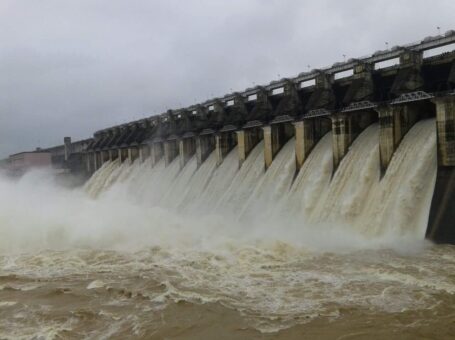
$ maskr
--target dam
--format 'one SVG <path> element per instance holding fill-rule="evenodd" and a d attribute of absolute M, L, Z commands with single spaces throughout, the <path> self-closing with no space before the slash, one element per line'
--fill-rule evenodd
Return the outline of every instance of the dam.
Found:
<path fill-rule="evenodd" d="M 85 186 L 92 196 L 96 196 L 117 181 L 130 180 L 138 192 L 148 188 L 151 205 L 159 203 L 183 211 L 227 211 L 242 218 L 270 218 L 285 214 L 307 223 L 341 223 L 352 224 L 368 233 L 385 233 L 393 226 L 403 232 L 414 230 L 419 239 L 425 237 L 437 242 L 455 243 L 455 89 L 455 51 L 433 55 L 429 52 L 455 44 L 455 31 L 449 31 L 442 35 L 428 37 L 418 42 L 377 52 L 370 56 L 350 60 L 300 74 L 294 78 L 286 78 L 184 108 L 169 110 L 162 114 L 97 131 L 92 139 L 79 144 L 77 158 L 71 157 L 72 141 L 52 149 L 74 172 L 83 174 L 89 179 Z"/>
<path fill-rule="evenodd" d="M 287 190 L 291 194 L 299 187 L 302 196 L 312 185 L 305 176 L 312 176 L 314 181 L 327 182 L 334 186 L 344 171 L 345 178 L 351 176 L 353 191 L 373 190 L 354 181 L 362 179 L 358 169 L 362 169 L 366 160 L 371 158 L 370 176 L 379 176 L 376 185 L 380 186 L 391 180 L 395 158 L 404 157 L 395 153 L 402 148 L 411 149 L 411 145 L 401 146 L 403 141 L 414 144 L 413 155 L 416 168 L 418 159 L 433 156 L 435 166 L 427 160 L 421 172 L 425 174 L 423 191 L 432 192 L 428 205 L 430 209 L 422 207 L 417 215 L 421 214 L 420 228 L 426 237 L 437 242 L 455 243 L 455 229 L 453 225 L 455 206 L 454 186 L 455 176 L 455 51 L 427 57 L 426 51 L 452 44 L 455 40 L 455 32 L 449 31 L 444 36 L 429 37 L 420 42 L 377 52 L 370 56 L 335 64 L 331 67 L 300 74 L 295 78 L 276 81 L 185 108 L 169 110 L 164 114 L 97 131 L 86 149 L 85 160 L 86 171 L 89 175 L 99 170 L 98 176 L 106 178 L 105 172 L 119 173 L 120 164 L 142 164 L 143 171 L 149 168 L 174 179 L 165 186 L 166 190 L 150 186 L 150 190 L 172 197 L 173 182 L 185 182 L 184 176 L 190 177 L 185 187 L 212 190 L 212 186 L 223 188 L 218 206 L 248 215 L 249 205 L 257 205 L 266 200 L 277 204 Z M 332 200 L 320 209 L 319 215 L 337 215 L 332 211 L 352 197 L 338 198 L 344 202 L 336 201 L 336 193 L 326 193 Z M 385 193 L 382 198 L 371 199 L 377 210 L 358 207 L 358 212 L 370 209 L 370 214 L 378 214 L 388 197 Z M 363 152 L 363 157 L 352 155 L 355 142 L 370 145 L 370 150 Z M 269 193 L 273 173 L 284 182 L 273 184 L 284 192 Z M 221 182 L 230 176 L 234 182 L 233 186 L 248 186 L 241 190 L 232 188 Z M 230 167 L 231 174 L 217 175 L 214 168 Z M 427 156 L 424 141 L 434 141 L 434 148 Z M 289 209 L 301 198 L 295 197 L 286 203 L 280 202 Z M 394 214 L 389 201 L 388 213 L 381 211 L 383 220 Z M 260 178 L 255 187 L 248 184 L 248 177 Z M 180 193 L 171 200 L 176 207 L 184 195 Z M 406 174 L 401 174 L 403 180 L 394 184 L 399 187 L 406 184 Z M 325 155 L 312 155 L 325 145 Z M 413 141 L 406 140 L 407 134 L 412 132 Z M 205 204 L 215 203 L 212 196 Z M 235 191 L 240 197 L 228 195 Z M 417 169 L 407 169 L 409 175 Z M 89 183 L 90 188 L 101 184 Z M 203 182 L 210 179 L 210 184 Z"/>
<path fill-rule="evenodd" d="M 452 339 L 455 331 L 455 248 L 454 244 L 455 118 L 455 33 L 449 32 L 417 42 L 277 81 L 195 105 L 94 132 L 93 138 L 75 141 L 65 136 L 61 145 L 11 155 L 7 162 L 11 176 L 0 174 L 0 338 L 96 339 L 100 338 L 245 339 L 410 339 L 425 338 Z M 28 168 L 38 160 L 54 168 Z M 452 51 L 434 54 L 434 50 L 452 46 Z"/>

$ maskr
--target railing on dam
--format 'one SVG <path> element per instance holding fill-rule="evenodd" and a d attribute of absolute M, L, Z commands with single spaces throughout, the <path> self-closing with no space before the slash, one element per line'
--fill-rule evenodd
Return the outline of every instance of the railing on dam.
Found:
<path fill-rule="evenodd" d="M 426 38 L 422 41 L 384 51 L 379 51 L 370 56 L 350 60 L 317 70 L 303 73 L 294 78 L 273 81 L 269 84 L 248 89 L 240 93 L 234 93 L 185 108 L 169 111 L 164 114 L 98 131 L 95 135 L 95 139 L 104 138 L 99 136 L 109 134 L 111 138 L 116 132 L 130 130 L 136 127 L 152 128 L 160 131 L 150 134 L 154 137 L 173 134 L 175 132 L 183 133 L 188 130 L 219 129 L 227 123 L 240 127 L 247 122 L 256 120 L 267 123 L 276 116 L 282 115 L 276 109 L 281 105 L 281 109 L 290 111 L 292 117 L 321 115 L 322 112 L 348 111 L 352 109 L 365 109 L 359 104 L 367 100 L 374 103 L 394 100 L 402 93 L 420 90 L 431 93 L 449 89 L 447 76 L 453 68 L 453 54 L 448 54 L 423 60 L 423 51 L 455 43 L 455 31 L 449 31 L 444 35 Z M 399 58 L 399 64 L 388 68 L 376 70 L 374 64 L 395 58 Z M 89 146 L 89 149 L 98 149 L 100 144 L 120 147 L 128 142 L 123 135 L 122 142 L 111 140 Z M 336 80 L 336 75 L 352 69 L 352 75 Z"/>
<path fill-rule="evenodd" d="M 256 131 L 260 127 L 267 130 L 271 126 L 272 151 L 266 164 L 270 163 L 283 142 L 296 133 L 288 127 L 283 127 L 301 121 L 308 121 L 297 125 L 305 131 L 304 138 L 314 139 L 309 144 L 313 145 L 323 133 L 330 129 L 335 130 L 334 155 L 335 168 L 340 162 L 356 135 L 370 123 L 377 120 L 382 124 L 384 132 L 390 129 L 387 145 L 382 147 L 382 170 L 386 169 L 394 150 L 405 133 L 416 120 L 428 116 L 436 116 L 434 104 L 435 98 L 447 95 L 455 86 L 455 51 L 427 58 L 422 57 L 424 51 L 455 43 L 455 32 L 449 31 L 445 35 L 426 38 L 420 42 L 377 52 L 370 56 L 335 64 L 329 67 L 301 74 L 295 78 L 273 81 L 267 85 L 248 89 L 240 93 L 235 93 L 177 110 L 169 110 L 164 114 L 97 131 L 92 142 L 87 147 L 87 151 L 95 154 L 93 164 L 88 164 L 89 172 L 97 169 L 104 161 L 118 157 L 122 160 L 152 155 L 153 152 L 141 146 L 162 143 L 163 147 L 154 147 L 157 153 L 166 156 L 169 161 L 186 148 L 179 146 L 179 140 L 188 139 L 189 134 L 195 139 L 213 134 L 212 140 L 208 145 L 224 149 L 219 152 L 221 158 L 237 141 L 236 131 L 245 131 L 247 144 L 254 144 L 265 135 Z M 394 58 L 398 59 L 398 65 L 376 69 L 375 64 Z M 409 109 L 414 101 L 423 103 L 424 109 Z M 350 70 L 349 75 L 340 77 L 336 75 Z M 256 136 L 250 142 L 248 135 Z"/>

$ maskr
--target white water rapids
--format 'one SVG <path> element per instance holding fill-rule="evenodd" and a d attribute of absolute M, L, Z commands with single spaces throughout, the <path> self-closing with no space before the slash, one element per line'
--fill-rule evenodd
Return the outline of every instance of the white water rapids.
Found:
<path fill-rule="evenodd" d="M 277 155 L 269 169 L 265 172 L 263 156 L 264 150 L 262 141 L 254 148 L 242 167 L 238 169 L 237 148 L 232 150 L 220 167 L 216 167 L 214 151 L 198 170 L 194 156 L 181 171 L 177 158 L 166 168 L 162 159 L 154 168 L 148 159 L 143 163 L 136 161 L 132 166 L 125 163 L 119 166 L 118 161 L 106 162 L 84 187 L 90 196 L 103 200 L 115 201 L 119 197 L 151 209 L 160 207 L 179 215 L 204 220 L 212 216 L 230 220 L 239 227 L 245 239 L 250 233 L 277 234 L 284 236 L 289 232 L 290 240 L 295 241 L 295 231 L 301 235 L 300 241 L 305 243 L 306 236 L 326 238 L 326 233 L 346 234 L 346 238 L 362 238 L 364 242 L 376 243 L 384 238 L 391 239 L 420 240 L 424 237 L 436 174 L 436 162 L 434 120 L 421 121 L 410 131 L 397 151 L 384 178 L 380 180 L 379 175 L 378 124 L 372 124 L 355 141 L 332 178 L 331 132 L 327 134 L 317 145 L 295 179 L 294 139 L 290 140 Z M 232 225 L 224 232 L 228 235 L 237 228 Z M 280 224 L 280 228 L 268 226 Z"/>
<path fill-rule="evenodd" d="M 111 294 L 113 288 L 130 291 L 129 298 L 142 297 L 129 305 L 124 297 L 109 296 L 95 304 L 97 325 L 91 333 L 85 333 L 91 326 L 74 314 L 77 307 L 66 306 L 73 316 L 45 319 L 53 311 L 52 307 L 27 307 L 27 303 L 13 297 L 0 306 L 0 338 L 36 335 L 37 326 L 45 337 L 72 329 L 74 337 L 105 334 L 121 335 L 126 329 L 139 337 L 149 335 L 148 328 L 159 327 L 151 323 L 151 313 L 163 310 L 179 300 L 200 304 L 216 303 L 239 312 L 250 326 L 263 332 L 274 332 L 324 317 L 333 320 L 343 315 L 348 307 L 367 313 L 395 313 L 424 310 L 438 305 L 438 294 L 454 295 L 455 289 L 452 273 L 455 266 L 455 253 L 450 249 L 436 247 L 423 240 L 436 176 L 436 140 L 434 119 L 417 123 L 403 139 L 384 177 L 380 180 L 378 146 L 378 124 L 371 125 L 356 139 L 332 178 L 332 137 L 330 132 L 316 145 L 300 171 L 296 173 L 294 154 L 295 141 L 291 139 L 278 154 L 268 170 L 264 171 L 263 142 L 257 144 L 239 170 L 236 147 L 217 168 L 215 152 L 197 169 L 195 156 L 180 170 L 178 158 L 165 168 L 163 159 L 153 168 L 150 161 L 129 163 L 107 162 L 92 176 L 83 189 L 69 190 L 56 186 L 47 172 L 35 171 L 14 182 L 0 178 L 0 277 L 26 278 L 26 283 L 0 283 L 0 292 L 8 287 L 33 290 L 41 285 L 30 286 L 30 279 L 48 280 L 59 287 L 69 279 L 83 294 Z M 109 308 L 118 303 L 135 316 L 132 320 Z M 30 325 L 25 321 L 42 318 Z"/>

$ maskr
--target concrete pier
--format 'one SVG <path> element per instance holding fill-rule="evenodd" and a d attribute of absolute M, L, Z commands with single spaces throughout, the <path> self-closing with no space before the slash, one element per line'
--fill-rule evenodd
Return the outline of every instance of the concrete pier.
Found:
<path fill-rule="evenodd" d="M 332 116 L 332 129 L 333 151 L 333 171 L 335 172 L 342 160 L 349 150 L 349 148 L 357 136 L 367 127 L 378 120 L 378 114 L 372 110 L 361 110 L 352 112 L 340 113 Z"/>
<path fill-rule="evenodd" d="M 151 146 L 147 144 L 143 144 L 139 146 L 139 158 L 141 162 L 144 162 L 149 156 L 150 158 L 151 152 Z"/>
<path fill-rule="evenodd" d="M 203 162 L 207 159 L 210 154 L 215 148 L 215 135 L 212 133 L 208 134 L 202 134 L 196 137 L 195 141 L 196 147 L 197 166 L 200 167 Z"/>
<path fill-rule="evenodd" d="M 215 137 L 215 146 L 217 158 L 217 165 L 220 165 L 223 161 L 227 154 L 234 148 L 237 143 L 237 140 L 236 135 L 234 131 L 229 131 L 227 132 L 222 132 L 218 133 Z"/>
<path fill-rule="evenodd" d="M 118 157 L 118 151 L 111 149 L 109 151 L 108 149 L 109 160 L 112 161 L 116 160 Z"/>
<path fill-rule="evenodd" d="M 438 137 L 438 166 L 446 166 L 455 167 L 455 133 L 454 129 L 455 119 L 455 94 L 450 96 L 439 98 L 435 98 L 433 101 L 436 106 L 437 133 Z"/>
<path fill-rule="evenodd" d="M 331 128 L 331 122 L 329 119 L 319 118 L 313 119 L 307 119 L 295 122 L 294 124 L 296 141 L 295 143 L 296 165 L 297 171 L 301 168 L 313 148 L 317 143 Z"/>
<path fill-rule="evenodd" d="M 72 152 L 72 150 L 71 137 L 64 137 L 64 159 L 66 163 L 68 161 L 70 156 Z"/>
<path fill-rule="evenodd" d="M 265 168 L 267 169 L 272 163 L 276 155 L 288 140 L 294 136 L 294 129 L 291 123 L 278 123 L 263 127 L 264 149 L 264 154 Z"/>
<path fill-rule="evenodd" d="M 259 127 L 250 128 L 237 131 L 238 150 L 239 160 L 239 166 L 240 168 L 252 150 L 263 138 L 263 130 Z"/>
<path fill-rule="evenodd" d="M 438 166 L 436 182 L 430 212 L 426 237 L 438 243 L 448 243 L 455 244 L 455 229 L 454 225 L 455 217 L 455 120 L 455 95 L 433 99 L 436 107 L 437 143 L 437 149 Z"/>
<path fill-rule="evenodd" d="M 118 149 L 118 156 L 120 160 L 121 163 L 125 162 L 124 161 L 128 159 L 128 149 L 126 148 L 122 148 Z"/>
<path fill-rule="evenodd" d="M 349 147 L 352 143 L 355 138 L 354 131 L 352 124 L 352 117 L 347 114 L 340 114 L 342 115 L 332 116 L 332 127 L 333 149 L 333 171 L 335 172 L 339 165 L 343 157 L 348 153 Z"/>
<path fill-rule="evenodd" d="M 102 150 L 101 152 L 100 150 L 101 164 L 101 165 L 105 163 L 106 162 L 110 161 L 109 152 L 106 150 Z"/>
<path fill-rule="evenodd" d="M 164 154 L 164 147 L 162 142 L 153 142 L 150 149 L 151 153 L 150 157 L 151 155 L 152 166 L 155 166 L 162 158 Z"/>
<path fill-rule="evenodd" d="M 94 154 L 94 171 L 97 171 L 101 166 L 101 156 L 99 151 L 95 151 Z"/>
<path fill-rule="evenodd" d="M 138 158 L 139 154 L 139 152 L 138 147 L 132 146 L 134 147 L 129 147 L 127 150 L 127 158 L 130 163 L 132 163 Z"/>
<path fill-rule="evenodd" d="M 165 165 L 166 167 L 170 165 L 173 160 L 179 155 L 178 140 L 176 139 L 171 139 L 164 142 L 164 149 Z"/>
<path fill-rule="evenodd" d="M 179 156 L 180 168 L 182 169 L 191 158 L 192 157 L 193 157 L 196 152 L 196 143 L 194 135 L 193 137 L 189 137 L 183 138 L 179 140 Z"/>
<path fill-rule="evenodd" d="M 405 135 L 418 120 L 423 116 L 429 115 L 427 111 L 432 111 L 432 109 L 428 107 L 428 103 L 418 102 L 405 104 L 384 106 L 378 109 L 380 128 L 379 140 L 380 160 L 381 174 L 383 175 L 387 169 L 390 162 L 395 151 L 398 147 L 401 141 Z"/>
<path fill-rule="evenodd" d="M 86 172 L 89 174 L 92 174 L 94 171 L 94 162 L 93 164 L 94 158 L 94 153 L 92 152 L 87 152 L 85 155 L 86 168 Z"/>

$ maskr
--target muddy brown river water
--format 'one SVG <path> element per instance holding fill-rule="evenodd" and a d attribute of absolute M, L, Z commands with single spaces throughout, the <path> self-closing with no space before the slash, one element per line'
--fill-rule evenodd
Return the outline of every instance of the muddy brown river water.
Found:
<path fill-rule="evenodd" d="M 330 132 L 318 144 L 297 174 L 295 167 L 295 142 L 292 138 L 278 154 L 268 170 L 264 171 L 262 142 L 257 145 L 239 170 L 236 147 L 217 167 L 215 152 L 198 168 L 194 156 L 181 170 L 178 158 L 166 168 L 163 161 L 152 167 L 150 160 L 132 163 L 106 162 L 82 188 L 68 190 L 58 185 L 48 171 L 34 171 L 15 181 L 0 177 L 0 339 L 413 339 L 455 339 L 455 246 L 434 245 L 424 239 L 436 171 L 435 120 L 419 121 L 401 142 L 384 177 L 380 179 L 378 148 L 378 124 L 373 124 L 358 137 L 333 176 Z"/>
<path fill-rule="evenodd" d="M 0 339 L 123 339 L 127 338 L 174 339 L 438 339 L 453 339 L 455 332 L 455 247 L 426 245 L 417 253 L 400 254 L 392 250 L 358 251 L 343 253 L 312 253 L 284 244 L 278 243 L 237 248 L 231 245 L 217 252 L 186 250 L 170 252 L 157 247 L 133 253 L 113 251 L 80 250 L 74 251 L 44 251 L 31 255 L 1 256 L 0 264 Z"/>

